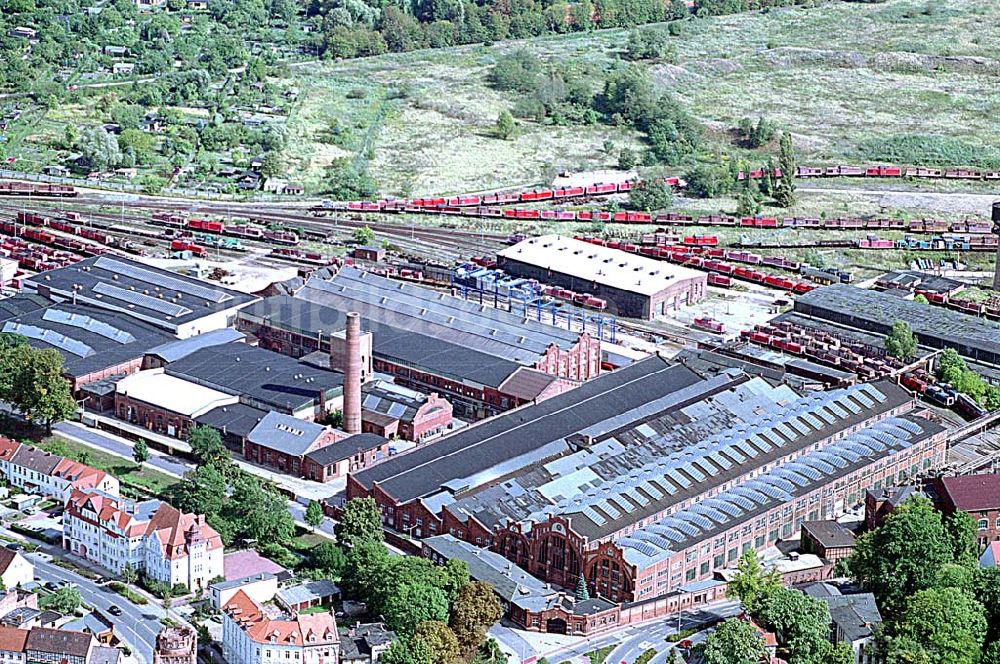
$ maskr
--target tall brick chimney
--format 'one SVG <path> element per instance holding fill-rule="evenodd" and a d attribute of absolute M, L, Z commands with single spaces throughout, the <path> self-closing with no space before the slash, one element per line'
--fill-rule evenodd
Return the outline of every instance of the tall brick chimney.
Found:
<path fill-rule="evenodd" d="M 1000 200 L 992 204 L 992 219 L 993 225 L 992 232 L 1000 238 Z M 1000 246 L 998 246 L 997 255 L 997 260 L 993 283 L 993 289 L 996 291 L 1000 291 Z"/>
<path fill-rule="evenodd" d="M 343 392 L 344 397 L 343 416 L 343 430 L 350 434 L 356 434 L 361 432 L 361 405 L 362 363 L 360 343 L 361 332 L 360 323 L 360 315 L 356 312 L 348 312 L 346 316 Z"/>

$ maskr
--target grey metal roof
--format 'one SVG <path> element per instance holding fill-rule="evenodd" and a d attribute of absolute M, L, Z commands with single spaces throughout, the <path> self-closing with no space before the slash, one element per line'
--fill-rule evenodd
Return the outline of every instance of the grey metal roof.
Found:
<path fill-rule="evenodd" d="M 119 365 L 128 361 L 140 359 L 149 348 L 158 345 L 171 338 L 165 331 L 124 315 L 81 304 L 74 305 L 67 302 L 43 308 L 17 307 L 22 313 L 3 320 L 0 311 L 0 331 L 20 334 L 29 340 L 30 345 L 37 348 L 55 348 L 64 358 L 63 372 L 78 377 Z"/>
<path fill-rule="evenodd" d="M 388 439 L 374 433 L 359 433 L 322 447 L 307 454 L 306 457 L 318 464 L 323 466 L 343 460 L 362 452 L 366 452 L 378 448 L 387 443 Z"/>
<path fill-rule="evenodd" d="M 497 553 L 458 539 L 448 534 L 425 538 L 421 544 L 446 560 L 456 559 L 467 562 L 471 579 L 490 583 L 499 597 L 509 602 L 530 596 L 548 597 L 556 592 L 547 584 Z"/>
<path fill-rule="evenodd" d="M 306 582 L 298 585 L 279 590 L 276 598 L 287 606 L 294 606 L 302 603 L 320 601 L 340 595 L 340 589 L 333 581 L 326 579 L 320 579 Z"/>
<path fill-rule="evenodd" d="M 571 449 L 565 439 L 591 426 L 606 423 L 623 414 L 646 404 L 653 398 L 673 393 L 700 382 L 695 373 L 679 365 L 669 365 L 659 357 L 651 357 L 620 370 L 602 375 L 566 392 L 534 405 L 523 407 L 490 419 L 353 475 L 362 485 L 370 487 L 375 483 L 402 503 L 423 496 L 428 497 L 447 486 L 450 494 L 485 484 L 505 474 L 537 464 L 544 459 Z"/>
<path fill-rule="evenodd" d="M 172 330 L 181 324 L 245 304 L 258 299 L 254 296 L 223 288 L 211 283 L 191 278 L 122 257 L 99 256 L 85 259 L 71 266 L 42 273 L 26 280 L 25 285 L 29 290 L 49 289 L 53 297 L 62 300 L 71 300 L 121 312 L 138 319 Z"/>
<path fill-rule="evenodd" d="M 146 353 L 158 357 L 168 363 L 181 359 L 200 349 L 218 345 L 243 341 L 247 336 L 232 328 L 224 328 L 210 331 L 184 339 L 171 341 L 151 349 Z"/>
<path fill-rule="evenodd" d="M 363 317 L 362 328 L 373 335 L 373 357 L 472 385 L 481 385 L 498 388 L 521 367 L 525 365 L 485 352 L 483 348 L 466 346 L 450 340 L 449 335 L 435 336 L 413 332 L 395 325 L 395 320 L 387 324 Z M 307 336 L 336 333 L 344 329 L 346 309 L 341 310 L 297 297 L 278 295 L 250 305 L 240 310 L 238 318 L 253 322 L 261 322 Z M 527 363 L 533 365 L 536 358 Z"/>
<path fill-rule="evenodd" d="M 213 427 L 226 434 L 243 438 L 247 437 L 250 433 L 269 412 L 240 403 L 236 403 L 217 407 L 195 418 L 198 424 Z"/>
<path fill-rule="evenodd" d="M 308 450 L 326 431 L 326 427 L 291 416 L 272 411 L 267 414 L 248 435 L 247 440 L 255 444 L 293 456 L 303 456 Z"/>
<path fill-rule="evenodd" d="M 229 394 L 240 396 L 241 402 L 262 409 L 291 413 L 319 401 L 323 393 L 327 399 L 342 393 L 343 376 L 339 373 L 306 365 L 284 355 L 242 343 L 232 343 L 201 348 L 167 365 L 165 373 Z"/>
<path fill-rule="evenodd" d="M 670 525 L 686 521 L 691 528 L 685 531 L 686 537 L 669 546 L 648 545 L 637 546 L 633 543 L 651 526 L 644 527 L 617 541 L 623 548 L 626 560 L 641 567 L 645 567 L 742 522 L 746 522 L 777 505 L 809 492 L 818 484 L 826 483 L 843 476 L 885 454 L 891 455 L 943 430 L 940 424 L 918 417 L 909 415 L 881 419 L 845 437 L 827 444 L 821 449 L 808 453 L 715 496 L 716 500 L 729 501 L 730 496 L 746 496 L 742 489 L 751 489 L 766 496 L 765 500 L 751 508 L 743 508 L 742 514 L 734 517 L 732 522 L 714 523 L 699 517 L 697 504 L 658 521 L 655 525 Z M 790 471 L 790 467 L 803 467 L 819 455 L 844 456 L 844 466 L 830 468 L 828 472 L 817 473 L 815 477 L 798 476 L 794 482 L 787 478 L 798 474 Z M 876 438 L 882 438 L 886 441 L 879 450 L 862 446 L 866 453 L 849 456 L 844 452 L 860 441 L 869 441 Z M 839 423 L 838 430 L 850 429 L 852 420 L 845 420 Z M 868 412 L 868 417 L 874 416 L 878 411 Z M 827 430 L 825 437 L 834 433 Z"/>
<path fill-rule="evenodd" d="M 398 282 L 348 266 L 343 268 L 329 281 L 314 278 L 309 281 L 297 296 L 345 311 L 356 310 L 367 320 L 389 324 L 396 327 L 465 345 L 521 363 L 532 362 L 553 344 L 567 350 L 578 342 L 580 334 L 517 316 L 501 310 L 414 285 Z"/>
<path fill-rule="evenodd" d="M 885 293 L 842 284 L 835 284 L 814 290 L 797 298 L 794 307 L 796 312 L 854 326 L 879 334 L 885 334 L 895 321 L 905 321 L 910 325 L 922 345 L 934 347 L 953 347 L 964 355 L 969 354 L 988 361 L 1000 355 L 1000 324 L 991 321 L 941 307 L 930 306 L 892 296 Z"/>

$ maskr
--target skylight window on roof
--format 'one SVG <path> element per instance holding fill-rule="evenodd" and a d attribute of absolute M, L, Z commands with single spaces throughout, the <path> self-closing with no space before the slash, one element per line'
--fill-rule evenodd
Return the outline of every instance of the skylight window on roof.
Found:
<path fill-rule="evenodd" d="M 134 336 L 107 323 L 82 314 L 73 314 L 57 309 L 47 309 L 43 315 L 43 320 L 54 322 L 83 329 L 121 344 L 125 344 L 136 341 Z"/>
<path fill-rule="evenodd" d="M 845 397 L 841 397 L 843 398 L 837 399 L 838 403 L 846 408 L 850 411 L 855 414 L 860 413 L 861 409 L 852 399 Z"/>
<path fill-rule="evenodd" d="M 866 408 L 873 408 L 875 404 L 863 391 L 858 390 L 852 394 L 853 398 L 862 404 Z"/>
<path fill-rule="evenodd" d="M 843 419 L 849 416 L 848 412 L 841 407 L 836 400 L 832 400 L 825 406 L 839 418 Z"/>
<path fill-rule="evenodd" d="M 806 421 L 813 429 L 817 431 L 821 431 L 824 427 L 823 423 L 811 412 L 806 412 L 801 415 L 802 419 Z"/>
<path fill-rule="evenodd" d="M 606 523 L 606 519 L 596 512 L 592 507 L 588 506 L 582 510 L 582 514 L 588 518 L 598 526 L 602 525 Z"/>
<path fill-rule="evenodd" d="M 836 417 L 825 407 L 821 407 L 815 411 L 816 415 L 817 415 L 828 424 L 832 425 L 836 422 Z"/>
<path fill-rule="evenodd" d="M 675 469 L 671 469 L 666 472 L 666 477 L 677 484 L 680 487 L 685 489 L 690 487 L 691 483 L 688 479 L 681 475 Z"/>
<path fill-rule="evenodd" d="M 220 303 L 232 298 L 229 294 L 154 271 L 129 264 L 106 257 L 101 255 L 95 262 L 94 266 L 114 273 L 168 289 L 188 294 L 201 299 L 216 303 Z"/>
<path fill-rule="evenodd" d="M 789 419 L 787 423 L 789 426 L 799 433 L 803 435 L 808 435 L 810 430 L 799 418 L 798 416 Z"/>
<path fill-rule="evenodd" d="M 189 308 L 161 299 L 101 282 L 93 286 L 93 291 L 98 294 L 127 302 L 136 306 L 156 311 L 171 317 L 183 316 L 192 312 Z"/>
<path fill-rule="evenodd" d="M 697 469 L 690 463 L 680 466 L 679 470 L 685 472 L 696 480 L 696 481 L 701 482 L 705 480 L 705 475 L 701 471 Z"/>

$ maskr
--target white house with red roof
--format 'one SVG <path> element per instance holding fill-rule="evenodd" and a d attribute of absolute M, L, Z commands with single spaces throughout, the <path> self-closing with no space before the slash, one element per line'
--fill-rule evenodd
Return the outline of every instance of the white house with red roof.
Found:
<path fill-rule="evenodd" d="M 73 490 L 66 504 L 63 520 L 63 547 L 117 574 L 128 564 L 148 577 L 170 585 L 181 584 L 189 588 L 205 588 L 210 580 L 223 574 L 223 544 L 219 533 L 206 524 L 204 515 L 183 513 L 166 503 L 156 500 L 136 502 L 102 491 L 91 489 Z"/>
<path fill-rule="evenodd" d="M 119 480 L 113 476 L 79 462 L 32 447 L 4 437 L 0 437 L 0 471 L 10 484 L 30 493 L 35 493 L 54 497 L 65 503 L 74 489 L 95 489 L 115 494 L 119 493 Z"/>
<path fill-rule="evenodd" d="M 335 618 L 332 612 L 317 613 L 305 615 L 281 615 L 277 610 L 258 603 L 240 589 L 223 605 L 223 656 L 229 664 L 331 664 L 337 664 L 339 660 L 340 643 Z"/>

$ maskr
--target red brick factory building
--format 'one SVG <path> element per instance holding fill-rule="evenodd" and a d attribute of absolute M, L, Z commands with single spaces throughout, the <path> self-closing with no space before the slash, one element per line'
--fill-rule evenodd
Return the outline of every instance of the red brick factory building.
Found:
<path fill-rule="evenodd" d="M 388 529 L 420 539 L 445 534 L 495 551 L 542 580 L 573 591 L 582 572 L 591 596 L 622 604 L 621 622 L 634 622 L 714 599 L 719 591 L 715 573 L 733 565 L 742 552 L 797 538 L 803 522 L 836 518 L 863 501 L 867 490 L 901 481 L 943 464 L 947 432 L 904 390 L 888 380 L 819 393 L 802 394 L 731 368 L 704 375 L 654 356 L 588 382 L 568 392 L 483 422 L 348 477 L 347 497 L 374 496 Z"/>
<path fill-rule="evenodd" d="M 706 295 L 707 277 L 704 273 L 638 255 L 629 254 L 558 235 L 548 235 L 526 239 L 498 253 L 498 267 L 513 276 L 535 279 L 542 283 L 564 287 L 579 293 L 586 293 L 605 299 L 608 303 L 608 313 L 631 318 L 652 319 L 669 311 L 701 301 Z"/>
<path fill-rule="evenodd" d="M 292 294 L 275 295 L 242 309 L 237 316 L 237 329 L 258 339 L 260 346 L 321 366 L 338 365 L 335 351 L 341 344 L 347 320 L 343 312 L 358 311 L 364 336 L 370 335 L 372 371 L 392 376 L 395 384 L 427 394 L 433 393 L 452 404 L 456 417 L 474 421 L 556 395 L 600 373 L 602 343 L 588 334 L 561 329 L 415 285 L 400 283 L 346 266 L 333 275 L 321 270 Z"/>

